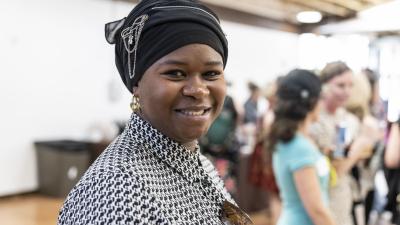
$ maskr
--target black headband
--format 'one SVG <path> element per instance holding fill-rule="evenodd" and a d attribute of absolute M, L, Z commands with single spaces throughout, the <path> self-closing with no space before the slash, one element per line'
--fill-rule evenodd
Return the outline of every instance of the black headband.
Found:
<path fill-rule="evenodd" d="M 196 43 L 201 44 L 205 44 L 211 47 L 221 55 L 225 67 L 228 54 L 227 41 L 219 23 L 217 16 L 210 10 L 196 1 L 183 0 L 155 1 L 147 0 L 139 3 L 125 19 L 106 24 L 106 38 L 109 43 L 116 44 L 115 48 L 116 58 L 116 65 L 123 81 L 128 90 L 132 93 L 132 87 L 136 85 L 148 68 L 160 58 L 177 49 L 186 45 Z"/>

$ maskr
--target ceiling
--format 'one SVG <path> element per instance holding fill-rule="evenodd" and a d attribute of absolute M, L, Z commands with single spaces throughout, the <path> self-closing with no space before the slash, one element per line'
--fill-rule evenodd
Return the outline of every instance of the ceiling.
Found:
<path fill-rule="evenodd" d="M 199 0 L 211 8 L 216 11 L 220 18 L 227 20 L 248 24 L 266 27 L 274 29 L 298 33 L 303 32 L 307 32 L 320 25 L 348 19 L 355 17 L 358 12 L 376 5 L 391 1 L 392 0 Z M 298 23 L 296 19 L 297 12 L 310 11 L 319 11 L 323 17 L 320 23 L 311 25 Z M 138 2 L 137 0 L 125 0 L 123 1 Z"/>

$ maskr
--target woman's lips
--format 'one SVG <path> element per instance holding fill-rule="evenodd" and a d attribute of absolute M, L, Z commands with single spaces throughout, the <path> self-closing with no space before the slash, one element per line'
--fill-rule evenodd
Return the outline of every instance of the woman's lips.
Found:
<path fill-rule="evenodd" d="M 211 111 L 211 107 L 192 107 L 190 108 L 182 108 L 174 110 L 179 114 L 177 115 L 179 115 L 192 120 L 201 121 L 208 120 Z"/>
<path fill-rule="evenodd" d="M 178 112 L 183 114 L 187 116 L 201 116 L 207 113 L 211 108 L 208 108 L 204 109 L 199 109 L 195 110 L 189 109 L 181 109 L 175 110 Z"/>

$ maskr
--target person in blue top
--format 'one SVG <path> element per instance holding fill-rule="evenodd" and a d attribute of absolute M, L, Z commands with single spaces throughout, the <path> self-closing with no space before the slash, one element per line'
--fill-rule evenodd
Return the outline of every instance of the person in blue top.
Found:
<path fill-rule="evenodd" d="M 277 92 L 277 101 L 274 107 L 275 118 L 266 140 L 266 150 L 273 152 L 273 168 L 277 183 L 280 190 L 280 195 L 283 205 L 282 212 L 278 221 L 278 225 L 336 225 L 328 208 L 329 164 L 327 160 L 320 152 L 310 138 L 308 132 L 310 124 L 318 119 L 320 104 L 319 98 L 321 90 L 321 84 L 317 76 L 311 72 L 306 70 L 295 69 L 290 72 L 279 82 Z"/>

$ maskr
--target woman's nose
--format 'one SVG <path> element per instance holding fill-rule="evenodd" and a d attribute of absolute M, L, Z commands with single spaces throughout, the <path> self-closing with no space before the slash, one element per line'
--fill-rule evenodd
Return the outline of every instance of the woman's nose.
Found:
<path fill-rule="evenodd" d="M 205 82 L 200 78 L 196 76 L 189 80 L 188 81 L 185 85 L 183 89 L 183 95 L 186 96 L 192 97 L 197 99 L 200 98 L 207 96 L 210 92 Z"/>

